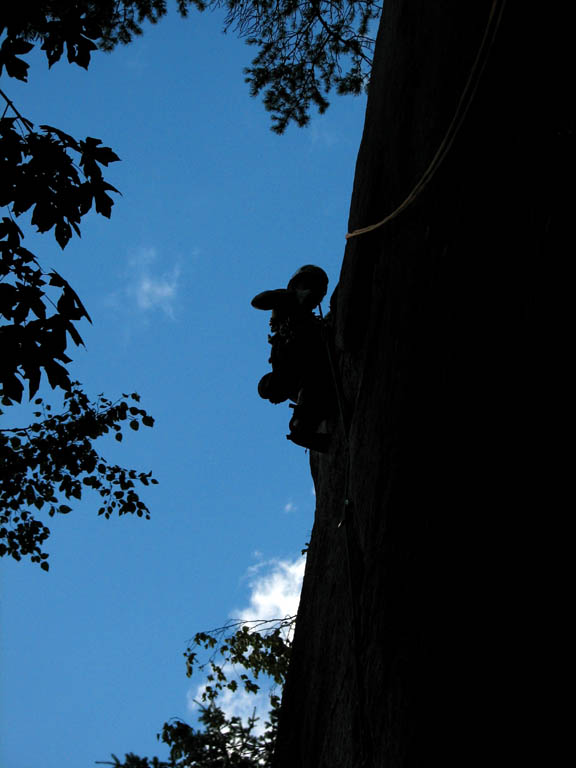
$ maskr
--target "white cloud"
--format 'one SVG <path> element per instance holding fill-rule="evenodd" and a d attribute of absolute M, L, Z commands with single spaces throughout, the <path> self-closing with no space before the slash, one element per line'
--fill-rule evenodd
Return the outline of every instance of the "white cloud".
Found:
<path fill-rule="evenodd" d="M 305 565 L 305 556 L 301 556 L 293 560 L 273 560 L 256 565 L 249 569 L 249 580 L 251 591 L 248 607 L 232 612 L 232 617 L 240 620 L 249 621 L 261 619 L 275 619 L 296 614 L 299 601 Z"/>
<path fill-rule="evenodd" d="M 296 511 L 298 508 L 291 500 L 284 505 L 283 510 L 285 513 L 289 513 L 293 511 Z"/>

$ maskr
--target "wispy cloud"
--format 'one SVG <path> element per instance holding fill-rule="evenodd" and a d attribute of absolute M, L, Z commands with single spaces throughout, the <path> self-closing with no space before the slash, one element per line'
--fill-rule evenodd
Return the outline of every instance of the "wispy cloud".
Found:
<path fill-rule="evenodd" d="M 157 250 L 153 248 L 141 248 L 130 256 L 128 267 L 128 282 L 127 293 L 129 298 L 134 302 L 137 309 L 142 312 L 147 312 L 159 310 L 171 319 L 175 318 L 175 306 L 178 295 L 179 282 L 181 274 L 180 268 L 177 264 L 171 266 L 167 269 L 159 267 Z"/>
<path fill-rule="evenodd" d="M 142 310 L 147 310 L 159 308 L 165 312 L 168 316 L 173 317 L 173 306 L 177 291 L 178 281 L 180 272 L 178 268 L 174 268 L 171 273 L 158 276 L 153 276 L 146 274 L 140 275 L 137 283 L 135 287 L 135 294 L 138 307 Z"/>
<path fill-rule="evenodd" d="M 337 133 L 319 125 L 319 121 L 311 121 L 311 124 L 307 127 L 310 144 L 315 148 L 319 146 L 324 149 L 333 149 L 336 145 L 340 143 L 340 137 Z"/>

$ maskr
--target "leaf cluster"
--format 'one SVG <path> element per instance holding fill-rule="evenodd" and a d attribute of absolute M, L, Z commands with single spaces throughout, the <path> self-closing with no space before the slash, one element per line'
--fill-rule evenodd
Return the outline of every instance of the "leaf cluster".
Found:
<path fill-rule="evenodd" d="M 0 121 L 0 206 L 10 206 L 15 217 L 31 210 L 31 222 L 41 234 L 52 230 L 59 245 L 64 248 L 72 237 L 72 230 L 80 237 L 79 222 L 94 207 L 97 213 L 109 218 L 113 203 L 108 191 L 119 192 L 104 180 L 101 167 L 120 160 L 110 148 L 101 146 L 101 140 L 90 137 L 79 141 L 59 129 L 46 125 L 40 126 L 40 131 L 22 131 L 22 127 L 33 128 L 31 122 L 22 118 L 4 116 Z"/>
<path fill-rule="evenodd" d="M 70 381 L 64 364 L 71 362 L 66 353 L 68 337 L 78 346 L 83 343 L 75 324 L 84 318 L 90 320 L 89 315 L 75 292 L 66 280 L 55 271 L 44 272 L 33 253 L 23 246 L 23 233 L 13 219 L 32 208 L 32 222 L 41 233 L 54 229 L 55 238 L 63 249 L 69 243 L 73 230 L 80 236 L 79 222 L 94 204 L 97 212 L 109 218 L 113 202 L 106 190 L 117 191 L 103 179 L 99 164 L 105 165 L 118 159 L 109 147 L 99 147 L 99 140 L 89 138 L 79 144 L 59 130 L 43 125 L 44 135 L 32 133 L 22 137 L 14 128 L 14 119 L 5 117 L 0 120 L 0 205 L 7 207 L 9 215 L 0 220 L 0 340 L 3 350 L 3 365 L 0 375 L 0 395 L 5 405 L 12 401 L 21 403 L 24 381 L 28 381 L 30 398 L 38 391 L 42 368 L 53 388 L 69 389 Z M 78 153 L 82 176 L 65 150 L 74 144 Z"/>
<path fill-rule="evenodd" d="M 260 620 L 253 622 L 236 622 L 210 632 L 198 632 L 185 652 L 187 677 L 191 677 L 195 666 L 204 671 L 209 668 L 206 685 L 201 700 L 212 703 L 225 688 L 235 692 L 238 687 L 237 679 L 228 679 L 227 669 L 240 667 L 243 671 L 238 675 L 244 690 L 250 693 L 258 693 L 259 687 L 256 681 L 260 675 L 265 675 L 278 685 L 283 684 L 287 670 L 290 646 L 288 634 L 294 623 L 296 617 L 288 617 L 282 620 Z M 209 659 L 201 664 L 197 661 L 199 649 L 211 651 Z M 232 635 L 227 634 L 231 629 L 235 630 Z"/>
<path fill-rule="evenodd" d="M 24 382 L 28 382 L 30 398 L 37 392 L 43 369 L 52 388 L 70 389 L 70 381 L 65 365 L 71 361 L 66 352 L 69 337 L 77 346 L 83 343 L 76 326 L 79 321 L 90 318 L 78 296 L 66 280 L 55 271 L 44 272 L 35 255 L 23 245 L 24 234 L 14 219 L 30 210 L 32 223 L 40 234 L 53 230 L 56 241 L 65 249 L 74 232 L 79 236 L 81 219 L 94 207 L 97 213 L 110 218 L 113 202 L 108 192 L 117 190 L 103 178 L 102 167 L 120 159 L 98 139 L 77 140 L 58 128 L 43 124 L 38 133 L 30 121 L 21 115 L 4 93 L 0 92 L 6 103 L 4 115 L 0 120 L 0 203 L 9 213 L 0 220 L 0 341 L 4 356 L 0 379 L 0 396 L 4 405 L 22 401 Z M 15 114 L 7 117 L 8 109 Z"/>
<path fill-rule="evenodd" d="M 203 729 L 196 729 L 180 720 L 165 723 L 160 736 L 162 741 L 170 747 L 170 766 L 177 768 L 235 768 L 263 768 L 269 764 L 271 754 L 268 748 L 268 740 L 264 734 L 260 735 L 255 730 L 259 718 L 252 714 L 245 723 L 237 716 L 227 717 L 223 710 L 213 704 L 202 708 L 198 717 Z"/>
<path fill-rule="evenodd" d="M 16 117 L 5 117 L 0 120 L 0 144 L 2 151 L 0 158 L 0 206 L 11 206 L 14 217 L 32 210 L 32 223 L 40 233 L 48 232 L 54 227 L 54 235 L 61 248 L 65 248 L 72 235 L 72 229 L 80 237 L 79 222 L 94 205 L 97 212 L 109 219 L 114 203 L 108 192 L 119 192 L 104 180 L 100 166 L 106 166 L 120 159 L 109 147 L 101 147 L 102 141 L 89 136 L 84 140 L 78 141 L 63 131 L 48 125 L 40 126 L 40 132 L 32 131 L 22 134 L 15 125 Z M 27 119 L 26 126 L 32 125 Z"/>
<path fill-rule="evenodd" d="M 167 11 L 167 3 L 163 0 L 62 0 L 21 0 L 17 3 L 4 3 L 0 15 L 0 34 L 4 33 L 5 39 L 0 51 L 0 75 L 4 66 L 9 75 L 26 80 L 28 65 L 20 56 L 28 53 L 37 42 L 45 54 L 50 67 L 66 53 L 67 61 L 88 69 L 92 52 L 98 49 L 110 51 L 119 43 L 126 44 L 142 33 L 143 22 L 156 23 Z M 189 4 L 188 0 L 178 0 L 177 5 L 181 15 L 186 15 Z"/>
<path fill-rule="evenodd" d="M 4 405 L 22 401 L 24 382 L 28 383 L 29 397 L 33 397 L 39 388 L 42 370 L 53 388 L 70 389 L 70 380 L 65 365 L 71 361 L 65 351 L 69 337 L 77 344 L 82 344 L 82 340 L 74 324 L 83 318 L 90 319 L 82 303 L 70 285 L 56 272 L 44 273 L 32 253 L 21 245 L 22 231 L 9 217 L 4 217 L 0 223 L 0 343 L 3 353 L 3 364 L 0 370 L 0 398 Z"/>
<path fill-rule="evenodd" d="M 38 397 L 34 403 L 38 410 L 33 413 L 38 420 L 26 427 L 0 430 L 0 556 L 9 555 L 17 560 L 27 556 L 48 571 L 47 555 L 41 547 L 49 535 L 49 529 L 35 518 L 33 512 L 46 511 L 49 516 L 70 513 L 72 509 L 68 502 L 82 499 L 84 491 L 90 488 L 100 495 L 100 507 L 97 513 L 108 519 L 114 512 L 119 515 L 132 514 L 150 519 L 149 509 L 136 492 L 136 483 L 146 486 L 157 483 L 150 472 L 139 472 L 111 464 L 96 450 L 95 441 L 104 435 L 114 434 L 116 440 L 121 441 L 125 424 L 137 431 L 141 424 L 150 427 L 155 423 L 145 410 L 135 406 L 140 397 L 135 393 L 123 395 L 122 399 L 113 403 L 101 394 L 93 404 L 75 382 L 64 396 L 65 407 L 62 413 L 53 414 L 51 406 Z"/>
<path fill-rule="evenodd" d="M 120 760 L 116 755 L 112 755 L 112 761 L 98 763 L 120 768 L 267 768 L 271 765 L 272 749 L 273 744 L 266 732 L 260 735 L 256 730 L 258 719 L 254 714 L 244 723 L 238 716 L 228 717 L 216 704 L 203 708 L 199 715 L 199 720 L 203 727 L 197 729 L 180 720 L 175 720 L 164 724 L 162 731 L 157 737 L 170 748 L 168 760 L 161 760 L 157 757 L 144 758 L 132 753 L 126 754 L 124 760 Z"/>

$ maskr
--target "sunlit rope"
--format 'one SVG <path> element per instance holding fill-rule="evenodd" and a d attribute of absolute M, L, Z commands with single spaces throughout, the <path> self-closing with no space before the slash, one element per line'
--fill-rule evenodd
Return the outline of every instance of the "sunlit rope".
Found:
<path fill-rule="evenodd" d="M 396 217 L 414 202 L 431 180 L 450 149 L 460 129 L 473 100 L 484 70 L 499 27 L 507 0 L 493 0 L 488 20 L 480 46 L 455 112 L 454 116 L 443 139 L 430 164 L 420 179 L 402 203 L 393 211 L 382 220 L 374 224 L 354 230 L 346 235 L 346 240 L 372 231 L 381 227 Z"/>

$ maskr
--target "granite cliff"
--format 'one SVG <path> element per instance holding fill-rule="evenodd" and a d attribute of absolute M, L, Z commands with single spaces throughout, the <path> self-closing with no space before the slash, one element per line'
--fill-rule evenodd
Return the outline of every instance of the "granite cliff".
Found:
<path fill-rule="evenodd" d="M 335 367 L 342 391 L 343 419 L 336 413 L 328 427 L 333 436 L 331 452 L 310 454 L 317 504 L 289 674 L 283 700 L 274 768 L 410 768 L 421 766 L 516 765 L 527 742 L 532 704 L 527 672 L 535 651 L 534 615 L 540 615 L 540 529 L 547 495 L 543 474 L 549 381 L 547 322 L 548 290 L 571 234 L 569 224 L 574 198 L 570 180 L 574 169 L 573 113 L 566 98 L 568 49 L 562 41 L 563 14 L 508 2 L 463 3 L 459 0 L 385 0 L 350 210 L 349 231 L 380 221 L 402 203 L 423 176 L 450 129 L 450 141 L 423 190 L 408 207 L 382 227 L 348 240 L 333 304 Z"/>

